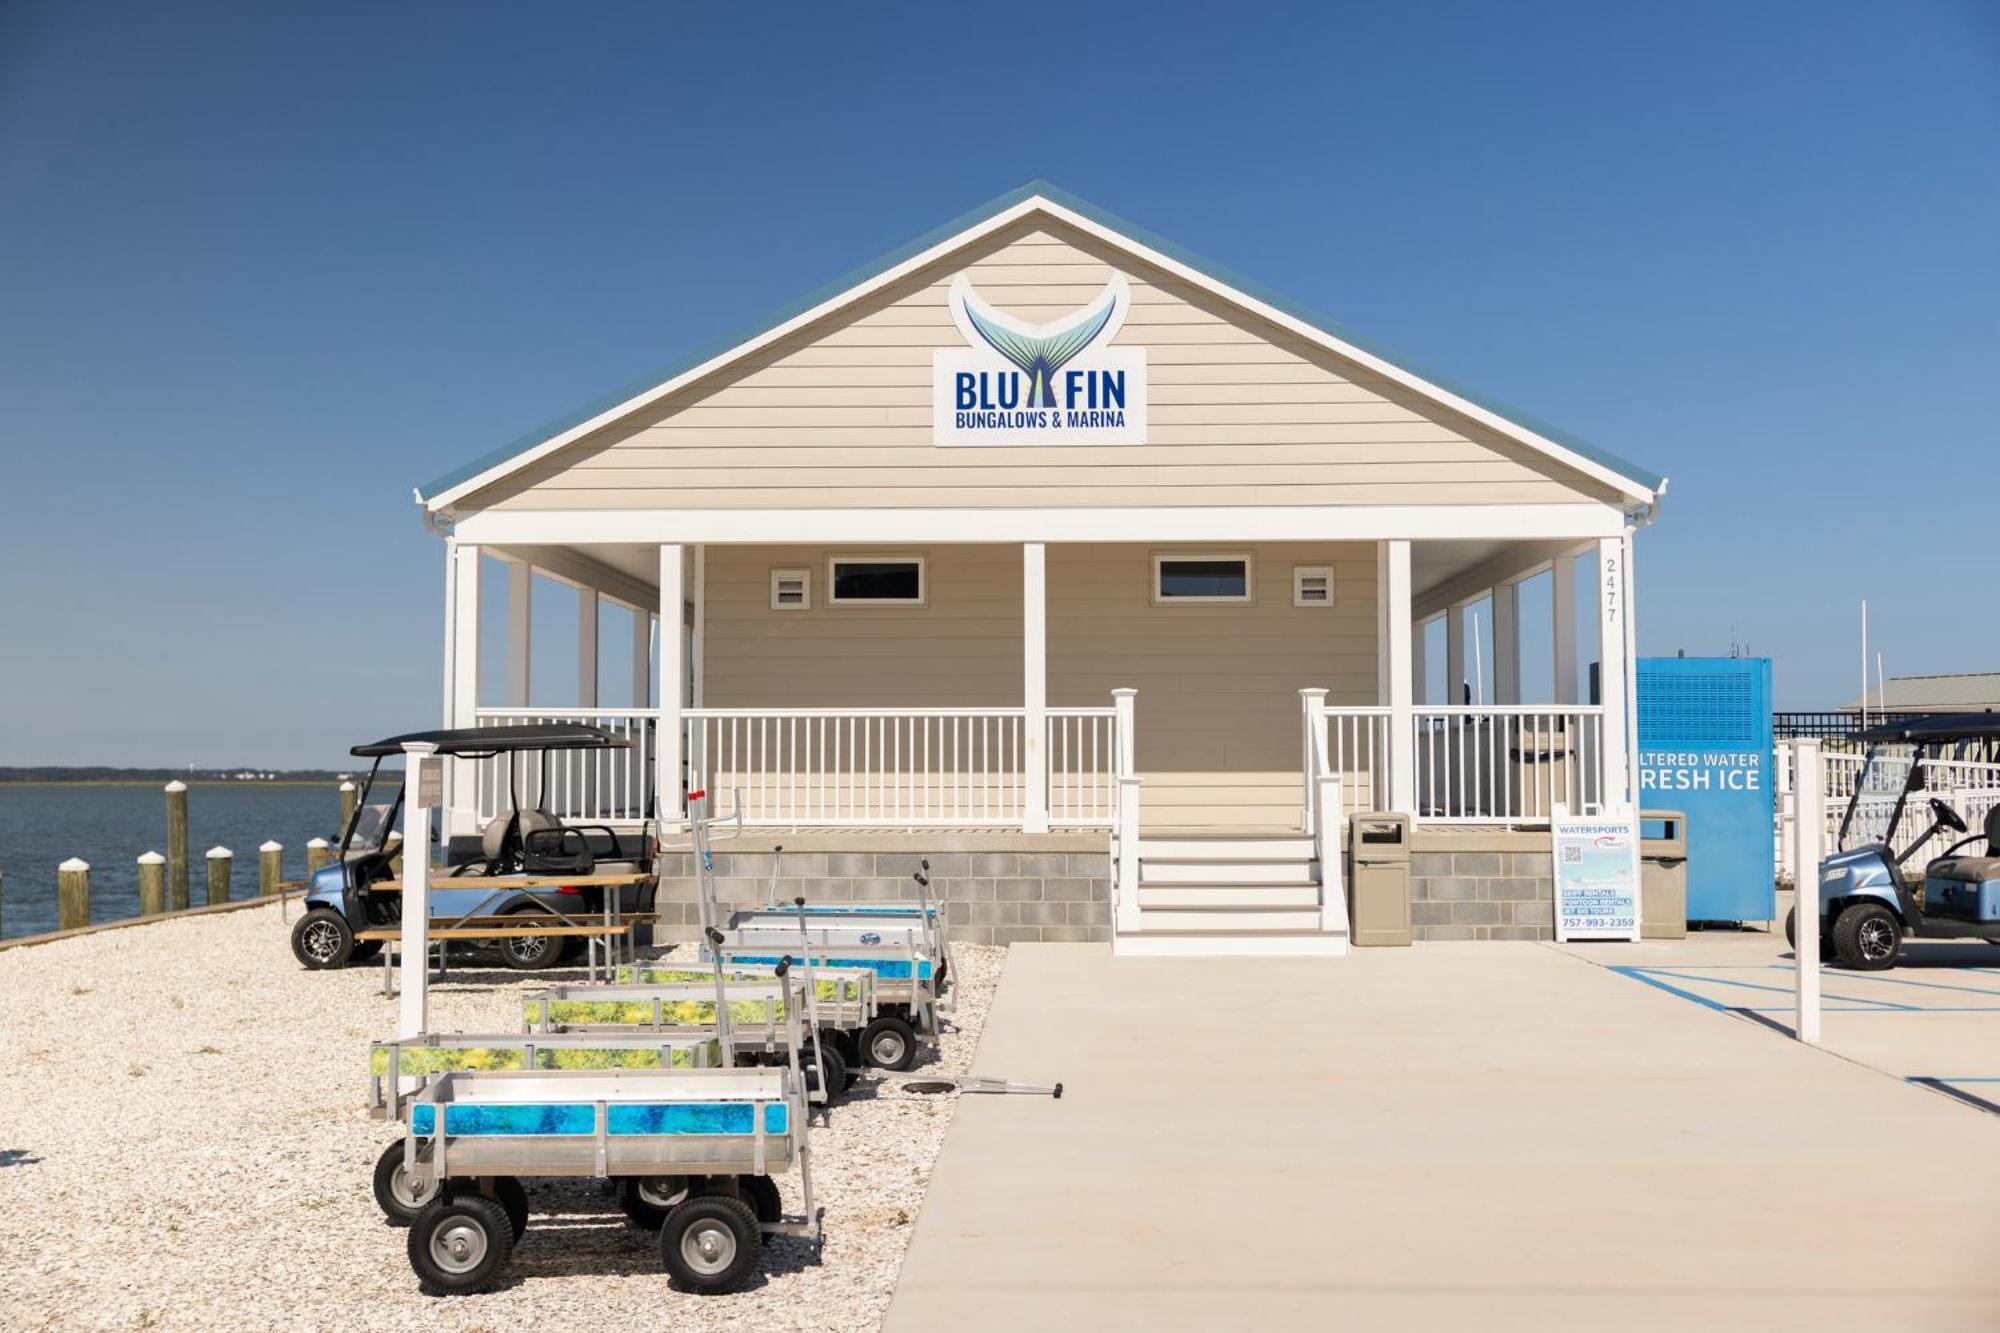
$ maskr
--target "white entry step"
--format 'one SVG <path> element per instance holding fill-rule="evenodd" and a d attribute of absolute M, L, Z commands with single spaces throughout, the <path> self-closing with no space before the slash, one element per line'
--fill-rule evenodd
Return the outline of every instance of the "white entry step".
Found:
<path fill-rule="evenodd" d="M 1322 930 L 1320 878 L 1311 839 L 1287 834 L 1202 833 L 1198 835 L 1139 838 L 1139 930 L 1117 933 L 1113 950 L 1120 955 L 1225 956 L 1340 956 L 1348 950 L 1345 930 Z"/>

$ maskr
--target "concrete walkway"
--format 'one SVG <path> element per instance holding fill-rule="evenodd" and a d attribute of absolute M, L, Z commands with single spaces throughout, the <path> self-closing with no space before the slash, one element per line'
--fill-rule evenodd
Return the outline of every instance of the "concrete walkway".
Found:
<path fill-rule="evenodd" d="M 979 1074 L 1066 1082 L 1064 1099 L 966 1097 L 938 1165 L 886 1324 L 891 1330 L 1104 1328 L 1593 1329 L 2000 1329 L 2000 1118 L 1835 1053 L 1805 1049 L 1757 1023 L 1606 969 L 1641 959 L 1614 950 L 1483 943 L 1358 952 L 1346 960 L 1117 960 L 1098 947 L 1016 946 L 974 1065 Z M 1750 936 L 1719 958 L 1781 959 L 1782 937 Z M 1977 1057 L 2000 1066 L 2000 1014 Z"/>

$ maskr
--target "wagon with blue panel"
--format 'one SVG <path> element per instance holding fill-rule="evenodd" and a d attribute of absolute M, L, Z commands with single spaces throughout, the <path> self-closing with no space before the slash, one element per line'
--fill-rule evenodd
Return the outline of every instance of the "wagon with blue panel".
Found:
<path fill-rule="evenodd" d="M 426 1288 L 446 1295 L 484 1290 L 504 1271 L 527 1218 L 507 1201 L 523 1176 L 616 1180 L 659 1209 L 659 1245 L 666 1268 L 681 1283 L 702 1293 L 728 1289 L 754 1270 L 765 1236 L 781 1235 L 820 1241 L 822 1218 L 813 1201 L 804 1082 L 794 1067 L 702 1069 L 450 1071 L 433 1078 L 409 1103 L 405 1142 L 407 1168 L 415 1181 L 439 1191 L 412 1224 L 408 1241 L 409 1261 Z M 803 1210 L 786 1215 L 773 1177 L 797 1170 Z"/>
<path fill-rule="evenodd" d="M 812 969 L 861 970 L 873 973 L 878 1014 L 860 1034 L 857 1053 L 863 1065 L 899 1071 L 910 1069 L 922 1047 L 935 1045 L 938 1030 L 935 982 L 939 964 L 924 951 L 913 933 L 894 943 L 852 943 L 811 930 L 809 948 L 795 928 L 789 936 L 734 928 L 718 932 L 722 938 L 709 944 L 706 952 L 727 968 L 774 965 L 784 956 L 809 955 Z"/>

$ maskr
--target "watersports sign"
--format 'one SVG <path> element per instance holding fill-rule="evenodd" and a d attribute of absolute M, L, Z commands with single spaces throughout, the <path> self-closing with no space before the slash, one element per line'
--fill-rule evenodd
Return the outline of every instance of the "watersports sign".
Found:
<path fill-rule="evenodd" d="M 937 349 L 933 354 L 933 444 L 940 446 L 1140 445 L 1145 443 L 1147 391 L 1145 348 L 1108 346 L 1123 325 L 1131 299 L 1125 276 L 1114 271 L 1102 294 L 1078 311 L 1044 325 L 1030 325 L 991 306 L 974 291 L 964 274 L 953 280 L 948 299 L 953 319 L 968 346 Z"/>
<path fill-rule="evenodd" d="M 1555 924 L 1557 940 L 1588 939 L 1638 940 L 1641 934 L 1638 829 L 1632 817 L 1572 817 L 1559 815 L 1552 820 Z"/>

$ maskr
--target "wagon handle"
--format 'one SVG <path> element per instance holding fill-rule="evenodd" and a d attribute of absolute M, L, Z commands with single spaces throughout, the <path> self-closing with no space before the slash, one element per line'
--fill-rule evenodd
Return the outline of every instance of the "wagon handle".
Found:
<path fill-rule="evenodd" d="M 791 956 L 788 954 L 781 957 L 781 958 L 774 968 L 774 974 L 781 979 L 786 976 L 793 961 Z"/>

